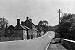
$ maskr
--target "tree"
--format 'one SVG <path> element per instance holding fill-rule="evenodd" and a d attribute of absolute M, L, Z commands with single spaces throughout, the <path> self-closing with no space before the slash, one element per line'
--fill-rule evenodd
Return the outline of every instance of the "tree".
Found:
<path fill-rule="evenodd" d="M 70 14 L 65 14 L 67 15 L 64 14 L 61 18 L 61 23 L 67 22 L 71 22 L 72 18 L 72 15 Z"/>
<path fill-rule="evenodd" d="M 48 25 L 48 21 L 44 20 L 42 24 L 46 26 Z"/>
<path fill-rule="evenodd" d="M 41 32 L 42 31 L 46 32 L 48 29 L 48 21 L 44 20 L 45 21 L 39 21 L 38 26 L 38 30 Z"/>
<path fill-rule="evenodd" d="M 72 22 L 71 21 L 72 15 L 70 14 L 66 14 L 68 15 L 64 15 L 61 19 L 61 21 L 59 25 L 58 31 L 61 35 L 61 37 L 66 38 L 68 38 L 68 36 L 66 36 L 70 34 L 70 30 L 69 30 L 71 26 Z"/>
<path fill-rule="evenodd" d="M 43 23 L 43 21 L 40 21 L 38 24 L 40 27 Z"/>

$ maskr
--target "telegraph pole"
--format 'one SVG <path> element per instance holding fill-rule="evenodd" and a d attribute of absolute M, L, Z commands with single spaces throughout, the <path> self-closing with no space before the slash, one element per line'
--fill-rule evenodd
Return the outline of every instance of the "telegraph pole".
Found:
<path fill-rule="evenodd" d="M 59 25 L 60 23 L 60 16 L 61 10 L 60 9 L 58 10 L 59 16 Z"/>

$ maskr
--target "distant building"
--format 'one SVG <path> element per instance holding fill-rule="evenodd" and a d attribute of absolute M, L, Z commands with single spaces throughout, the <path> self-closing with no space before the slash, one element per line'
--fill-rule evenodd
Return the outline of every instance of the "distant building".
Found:
<path fill-rule="evenodd" d="M 17 25 L 15 27 L 15 33 L 17 37 L 23 39 L 21 40 L 26 39 L 27 39 L 27 29 L 29 29 L 29 28 L 20 24 L 20 19 L 17 19 Z"/>
<path fill-rule="evenodd" d="M 37 31 L 36 24 L 35 26 L 32 22 L 32 19 L 29 19 L 29 17 L 26 17 L 26 19 L 23 23 L 23 21 L 21 21 L 21 25 L 26 26 L 29 28 L 31 28 L 27 31 L 27 35 L 30 37 L 27 38 L 32 39 L 37 37 Z"/>
<path fill-rule="evenodd" d="M 32 39 L 37 37 L 37 29 L 33 23 L 32 24 L 32 19 L 28 19 L 30 18 L 28 17 L 27 16 L 25 21 L 21 21 L 21 25 L 20 23 L 20 19 L 17 19 L 17 25 L 15 27 L 15 34 L 18 34 L 16 35 L 22 39 Z"/>

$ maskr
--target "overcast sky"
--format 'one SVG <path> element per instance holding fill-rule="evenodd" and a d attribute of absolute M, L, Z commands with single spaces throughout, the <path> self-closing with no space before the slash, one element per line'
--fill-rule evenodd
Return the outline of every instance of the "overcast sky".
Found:
<path fill-rule="evenodd" d="M 57 12 L 59 8 L 60 8 L 63 13 L 66 12 L 75 13 L 75 1 L 73 0 L 0 0 L 0 17 L 5 16 L 5 18 L 7 18 L 9 22 L 9 24 L 17 25 L 16 24 L 16 20 L 18 17 L 22 20 L 25 20 L 26 15 L 27 16 L 31 16 L 32 20 L 33 18 L 33 23 L 36 24 L 41 20 L 47 20 L 49 23 L 49 25 L 54 25 L 58 24 L 59 19 L 58 21 L 59 17 L 58 19 L 58 13 Z"/>

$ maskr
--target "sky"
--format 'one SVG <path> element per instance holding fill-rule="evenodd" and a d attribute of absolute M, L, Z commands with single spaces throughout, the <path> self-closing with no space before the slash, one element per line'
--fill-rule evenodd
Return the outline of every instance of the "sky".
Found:
<path fill-rule="evenodd" d="M 28 17 L 32 18 L 32 20 L 34 24 L 39 24 L 37 23 L 41 20 L 47 20 L 49 24 L 49 25 L 53 26 L 58 24 L 59 22 L 59 14 L 57 13 L 59 8 L 60 10 L 61 8 L 61 13 L 62 11 L 61 16 L 63 12 L 64 13 L 75 13 L 75 5 L 74 7 L 75 3 L 75 0 L 0 0 L 0 17 L 4 17 L 3 16 L 8 20 L 9 24 L 16 25 L 16 19 L 19 18 L 20 18 L 22 22 L 22 20 L 25 21 L 27 16 L 30 16 Z"/>

